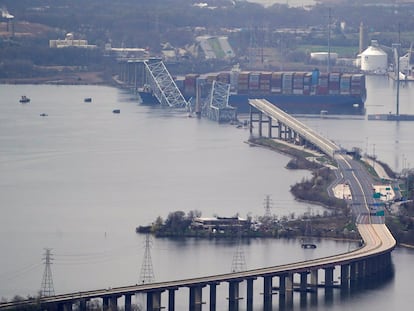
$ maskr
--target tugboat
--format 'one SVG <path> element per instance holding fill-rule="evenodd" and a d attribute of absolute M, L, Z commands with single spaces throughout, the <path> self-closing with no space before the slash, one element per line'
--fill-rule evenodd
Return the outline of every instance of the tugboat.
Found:
<path fill-rule="evenodd" d="M 30 102 L 30 98 L 26 97 L 28 96 L 23 95 L 19 101 L 21 103 L 26 103 Z"/>

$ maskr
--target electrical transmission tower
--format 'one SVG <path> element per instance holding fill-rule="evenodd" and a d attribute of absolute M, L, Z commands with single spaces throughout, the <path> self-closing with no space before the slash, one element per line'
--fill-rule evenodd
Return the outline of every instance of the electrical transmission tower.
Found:
<path fill-rule="evenodd" d="M 265 215 L 266 218 L 271 218 L 271 212 L 272 204 L 272 200 L 271 200 L 269 195 L 266 195 L 266 197 L 264 201 Z"/>
<path fill-rule="evenodd" d="M 155 281 L 155 277 L 153 269 L 151 255 L 150 251 L 152 242 L 149 234 L 146 234 L 145 243 L 145 248 L 144 259 L 141 268 L 140 277 L 139 281 L 141 282 L 139 283 L 152 283 Z"/>
<path fill-rule="evenodd" d="M 51 270 L 51 266 L 53 258 L 51 253 L 51 249 L 46 248 L 43 260 L 45 267 L 43 275 L 41 287 L 41 291 L 40 293 L 41 297 L 54 296 L 55 294 L 54 290 L 52 274 Z"/>
<path fill-rule="evenodd" d="M 245 271 L 246 269 L 246 263 L 241 241 L 241 226 L 239 226 L 238 231 L 238 243 L 236 251 L 233 256 L 231 271 L 232 272 L 238 272 Z"/>

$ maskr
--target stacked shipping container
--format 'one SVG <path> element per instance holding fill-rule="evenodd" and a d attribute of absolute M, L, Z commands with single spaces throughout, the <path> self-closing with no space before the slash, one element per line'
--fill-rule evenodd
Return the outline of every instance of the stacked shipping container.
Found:
<path fill-rule="evenodd" d="M 252 95 L 286 94 L 299 95 L 352 95 L 357 96 L 365 94 L 365 75 L 361 74 L 319 73 L 316 80 L 314 73 L 310 72 L 238 72 L 237 81 L 234 91 L 239 94 Z M 202 79 L 207 83 L 211 84 L 213 80 L 225 83 L 230 84 L 231 75 L 228 71 L 215 74 L 211 74 L 202 78 L 197 74 L 189 74 L 185 76 L 183 88 L 181 83 L 176 83 L 186 96 L 194 96 L 196 92 L 197 79 Z"/>

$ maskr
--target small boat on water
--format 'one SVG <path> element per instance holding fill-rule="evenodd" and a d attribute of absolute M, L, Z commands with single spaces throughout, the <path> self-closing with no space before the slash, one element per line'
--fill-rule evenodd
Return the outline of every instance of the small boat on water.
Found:
<path fill-rule="evenodd" d="M 30 102 L 30 98 L 26 97 L 28 96 L 23 95 L 19 101 L 21 103 L 26 103 Z"/>
<path fill-rule="evenodd" d="M 88 97 L 89 98 L 85 98 L 84 101 L 85 103 L 89 103 L 92 102 L 92 98 Z"/>

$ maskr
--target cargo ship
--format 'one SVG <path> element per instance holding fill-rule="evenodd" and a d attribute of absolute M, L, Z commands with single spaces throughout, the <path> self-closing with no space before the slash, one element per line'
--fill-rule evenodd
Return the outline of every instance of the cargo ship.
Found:
<path fill-rule="evenodd" d="M 232 71 L 203 75 L 189 74 L 182 78 L 176 78 L 175 83 L 186 99 L 195 98 L 197 87 L 201 98 L 206 97 L 211 88 L 212 81 L 230 84 L 229 105 L 237 108 L 237 113 L 248 113 L 250 108 L 249 99 L 258 98 L 267 100 L 286 112 L 292 114 L 314 114 L 347 115 L 364 115 L 366 94 L 365 75 L 361 74 L 333 73 L 324 73 L 315 70 L 310 72 L 266 72 L 244 71 L 236 72 Z M 147 89 L 139 91 L 143 104 L 157 104 L 158 100 L 152 95 L 151 90 Z"/>

